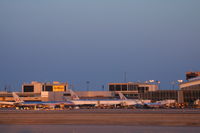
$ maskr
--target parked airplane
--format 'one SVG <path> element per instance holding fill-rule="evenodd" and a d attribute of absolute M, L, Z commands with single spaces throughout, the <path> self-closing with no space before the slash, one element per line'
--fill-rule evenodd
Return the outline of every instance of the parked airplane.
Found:
<path fill-rule="evenodd" d="M 160 103 L 158 102 L 157 102 L 153 103 L 146 103 L 144 106 L 148 108 L 160 108 L 164 106 Z"/>
<path fill-rule="evenodd" d="M 70 101 L 72 102 L 77 106 L 98 106 L 102 105 L 107 106 L 116 105 L 120 105 L 122 101 L 119 99 L 120 100 L 116 99 L 111 99 L 113 100 L 109 99 L 80 99 L 79 97 L 73 90 L 69 89 L 69 91 L 71 95 L 72 100 Z"/>
<path fill-rule="evenodd" d="M 55 107 L 57 105 L 61 105 L 61 104 L 69 106 L 73 106 L 74 104 L 72 102 L 68 101 L 54 101 L 42 102 L 38 101 L 40 102 L 26 102 L 21 99 L 14 91 L 13 94 L 12 92 L 15 101 L 15 105 L 21 107 L 31 107 L 42 106 Z"/>
<path fill-rule="evenodd" d="M 148 103 L 144 104 L 148 107 L 153 108 L 160 108 L 170 106 L 170 104 L 172 104 L 176 102 L 175 100 L 161 100 L 163 101 L 158 101 L 154 103 Z"/>
<path fill-rule="evenodd" d="M 1 101 L 0 102 L 1 107 L 3 105 L 4 106 L 8 106 L 6 105 L 10 106 L 8 105 L 14 105 L 18 103 L 17 99 L 15 102 L 11 102 Z"/>
<path fill-rule="evenodd" d="M 133 105 L 132 106 L 137 104 L 141 104 L 143 103 L 139 100 L 127 99 L 120 91 L 119 93 L 120 99 L 91 99 L 93 100 L 89 99 L 91 100 L 87 99 L 80 99 L 77 94 L 73 91 L 69 89 L 72 99 L 71 102 L 72 102 L 77 106 L 82 106 L 86 105 L 97 106 L 103 105 L 105 106 L 118 105 L 125 106 L 129 106 Z"/>
<path fill-rule="evenodd" d="M 122 101 L 124 106 L 130 106 L 139 105 L 143 105 L 143 102 L 141 100 L 135 99 L 128 99 L 120 92 L 118 92 L 119 96 Z"/>

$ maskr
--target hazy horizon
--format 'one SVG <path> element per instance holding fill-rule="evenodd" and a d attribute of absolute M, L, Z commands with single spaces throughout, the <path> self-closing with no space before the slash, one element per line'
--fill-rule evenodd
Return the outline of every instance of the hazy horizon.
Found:
<path fill-rule="evenodd" d="M 196 0 L 170 0 L 166 1 L 162 0 L 127 0 L 123 1 L 117 0 L 105 0 L 97 1 L 87 0 L 83 1 L 79 0 L 74 1 L 70 0 L 66 1 L 62 0 L 55 1 L 51 0 L 33 1 L 17 0 L 19 1 L 9 0 L 0 0 L 0 63 L 0 90 L 9 85 L 16 91 L 21 89 L 21 84 L 24 82 L 39 81 L 43 82 L 54 81 L 68 82 L 74 85 L 75 90 L 86 90 L 86 81 L 90 81 L 90 90 L 102 90 L 102 86 L 110 82 L 124 82 L 124 71 L 127 75 L 126 81 L 136 81 L 157 80 L 161 81 L 161 89 L 172 89 L 171 82 L 181 79 L 185 79 L 185 72 L 190 71 L 200 71 L 200 64 L 198 61 L 200 54 L 199 50 L 200 34 L 200 1 Z"/>

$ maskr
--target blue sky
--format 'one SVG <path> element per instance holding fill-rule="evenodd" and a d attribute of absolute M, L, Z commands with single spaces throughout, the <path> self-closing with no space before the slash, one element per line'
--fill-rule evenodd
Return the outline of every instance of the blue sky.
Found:
<path fill-rule="evenodd" d="M 40 0 L 22 0 L 14 1 L 0 0 L 0 87 L 2 88 L 6 85 L 15 90 L 20 90 L 22 82 L 39 81 L 45 82 L 48 81 L 59 81 L 63 82 L 67 81 L 71 84 L 74 84 L 75 89 L 80 90 L 86 90 L 86 81 L 90 81 L 90 88 L 93 90 L 101 90 L 101 86 L 105 85 L 109 82 L 124 82 L 124 72 L 127 72 L 127 81 L 144 81 L 152 79 L 161 81 L 161 89 L 172 89 L 170 82 L 180 79 L 185 79 L 185 71 L 200 71 L 200 65 L 199 61 L 200 53 L 200 0 L 127 0 L 123 1 L 119 0 L 103 0 L 99 1 L 85 0 Z"/>

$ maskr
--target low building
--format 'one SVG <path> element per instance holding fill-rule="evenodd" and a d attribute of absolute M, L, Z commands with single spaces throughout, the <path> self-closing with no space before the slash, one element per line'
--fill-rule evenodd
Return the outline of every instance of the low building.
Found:
<path fill-rule="evenodd" d="M 71 99 L 71 94 L 70 96 L 69 92 L 59 91 L 61 92 L 55 91 L 57 92 L 49 91 L 42 91 L 41 93 L 41 97 L 42 101 L 68 101 L 66 100 Z"/>
<path fill-rule="evenodd" d="M 49 82 L 45 83 L 33 81 L 32 82 L 27 84 L 28 83 L 24 83 L 22 86 L 22 92 L 27 92 L 40 93 L 44 91 L 53 92 L 63 92 L 67 91 L 68 87 L 68 83 L 66 82 L 67 83 L 62 83 L 55 81 L 52 83 Z"/>
<path fill-rule="evenodd" d="M 139 99 L 147 100 L 158 101 L 163 100 L 167 100 L 171 99 L 169 100 L 174 100 L 178 101 L 179 100 L 178 97 L 179 97 L 178 90 L 156 90 L 158 91 L 154 91 L 142 93 L 139 94 Z"/>
<path fill-rule="evenodd" d="M 108 87 L 109 91 L 114 92 L 116 92 L 117 95 L 117 92 L 121 92 L 128 98 L 134 99 L 138 99 L 138 97 L 139 99 L 138 94 L 148 92 L 152 92 L 158 90 L 158 85 L 156 84 L 143 83 L 137 82 L 130 82 L 126 83 L 108 83 Z"/>
<path fill-rule="evenodd" d="M 179 88 L 182 90 L 200 90 L 200 77 L 196 77 L 194 78 L 193 78 L 187 81 L 188 82 L 184 82 L 180 84 L 179 83 Z"/>
<path fill-rule="evenodd" d="M 182 90 L 183 96 L 183 101 L 188 103 L 193 104 L 196 100 L 200 99 L 200 89 L 198 90 Z"/>
<path fill-rule="evenodd" d="M 158 85 L 154 84 L 145 83 L 135 82 L 129 82 L 127 83 L 108 83 L 109 91 L 113 91 L 128 92 L 138 92 L 136 93 L 150 91 L 154 91 L 158 90 Z"/>
<path fill-rule="evenodd" d="M 33 81 L 30 83 L 24 83 L 22 86 L 22 94 L 25 95 L 21 97 L 23 98 L 27 96 L 27 95 L 31 93 L 34 94 L 39 94 L 40 100 L 43 101 L 62 101 L 68 99 L 69 95 L 68 88 L 68 83 L 63 83 L 55 81 L 51 83 L 49 82 L 46 83 Z M 31 101 L 31 98 L 30 99 Z"/>
<path fill-rule="evenodd" d="M 187 81 L 180 84 L 179 85 L 180 91 L 182 91 L 183 99 L 184 102 L 191 103 L 191 104 L 195 102 L 194 101 L 198 100 L 199 98 L 200 100 L 200 75 L 199 77 L 200 73 L 200 72 L 190 72 L 186 73 L 186 78 L 188 79 Z"/>
<path fill-rule="evenodd" d="M 17 94 L 22 100 L 27 101 L 43 101 L 43 98 L 42 98 L 40 93 L 26 92 L 14 92 L 17 93 Z M 0 92 L 0 101 L 7 101 L 12 102 L 10 101 L 14 102 L 14 98 L 12 94 L 12 92 Z"/>

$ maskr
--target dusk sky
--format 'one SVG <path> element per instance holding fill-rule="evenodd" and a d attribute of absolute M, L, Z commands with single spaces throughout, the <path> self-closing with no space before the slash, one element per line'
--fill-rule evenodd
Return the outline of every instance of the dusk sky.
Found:
<path fill-rule="evenodd" d="M 136 81 L 157 80 L 162 81 L 160 85 L 162 89 L 172 89 L 170 82 L 180 79 L 185 79 L 185 72 L 190 71 L 200 71 L 200 64 L 199 60 L 200 56 L 200 0 L 102 0 L 96 1 L 92 0 L 10 0 L 0 0 L 0 91 L 7 85 L 16 91 L 21 89 L 21 84 L 24 82 L 39 81 L 43 82 L 54 81 L 68 82 L 74 85 L 75 90 L 86 90 L 86 81 L 90 81 L 90 90 L 101 90 L 102 85 L 106 85 L 109 82 L 124 82 L 124 72 L 127 72 L 127 81 L 135 82 Z"/>

